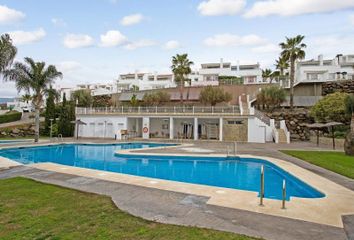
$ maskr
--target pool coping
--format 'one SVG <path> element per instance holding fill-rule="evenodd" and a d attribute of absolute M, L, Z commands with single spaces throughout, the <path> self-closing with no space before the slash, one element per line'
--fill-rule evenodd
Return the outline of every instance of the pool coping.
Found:
<path fill-rule="evenodd" d="M 242 157 L 262 159 L 274 164 L 326 195 L 324 198 L 300 198 L 292 197 L 291 200 L 286 202 L 286 209 L 281 209 L 281 201 L 272 199 L 264 199 L 264 206 L 259 206 L 259 200 L 257 192 L 203 185 L 159 179 L 90 169 L 69 166 L 53 163 L 47 163 L 29 164 L 28 166 L 39 169 L 87 177 L 139 186 L 203 196 L 208 197 L 207 204 L 230 208 L 245 210 L 253 212 L 266 214 L 275 216 L 284 217 L 343 228 L 342 215 L 347 215 L 354 214 L 354 192 L 325 178 L 318 175 L 289 162 L 274 158 L 243 154 L 237 156 Z M 144 149 L 127 149 L 115 151 L 120 154 L 135 156 L 170 156 L 213 157 L 226 157 L 226 154 L 184 154 L 146 153 L 138 152 Z M 11 164 L 21 165 L 21 164 L 6 158 L 0 157 L 0 166 L 5 165 L 11 168 Z M 193 144 L 181 144 L 173 146 L 154 147 L 148 150 L 193 146 Z M 96 143 L 83 143 L 67 142 L 69 143 L 36 144 L 33 146 L 41 146 L 65 144 L 98 144 Z M 0 149 L 22 147 L 20 146 L 7 146 Z M 116 144 L 125 143 L 129 142 L 116 142 Z M 103 145 L 112 143 L 101 143 Z"/>

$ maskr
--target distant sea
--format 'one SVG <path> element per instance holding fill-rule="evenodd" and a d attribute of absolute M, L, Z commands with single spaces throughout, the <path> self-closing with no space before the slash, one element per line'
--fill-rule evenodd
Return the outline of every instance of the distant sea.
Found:
<path fill-rule="evenodd" d="M 7 102 L 11 102 L 15 99 L 13 98 L 0 98 L 0 104 L 7 103 Z"/>

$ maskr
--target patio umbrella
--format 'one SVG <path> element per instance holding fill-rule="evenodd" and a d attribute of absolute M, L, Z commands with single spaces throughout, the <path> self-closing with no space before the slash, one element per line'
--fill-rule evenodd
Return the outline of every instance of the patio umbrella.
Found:
<path fill-rule="evenodd" d="M 79 133 L 79 126 L 82 125 L 87 125 L 87 124 L 79 119 L 78 119 L 74 121 L 71 121 L 72 124 L 73 122 L 76 126 L 77 133 L 76 134 L 76 139 L 78 139 L 79 135 L 78 137 Z"/>
<path fill-rule="evenodd" d="M 344 125 L 342 124 L 344 123 L 336 122 L 331 122 L 324 124 L 327 125 L 325 126 L 331 129 L 332 135 L 332 144 L 334 150 L 335 148 L 335 140 L 334 131 L 336 126 Z"/>
<path fill-rule="evenodd" d="M 342 123 L 338 122 L 330 122 L 328 123 L 319 123 L 307 124 L 306 126 L 311 129 L 315 129 L 317 132 L 317 146 L 319 146 L 319 131 L 325 128 L 330 128 L 332 133 L 332 145 L 334 150 L 335 148 L 335 144 L 334 131 L 334 127 L 336 126 L 343 125 Z"/>
<path fill-rule="evenodd" d="M 310 129 L 315 129 L 317 134 L 316 133 L 317 137 L 317 146 L 319 146 L 319 131 L 323 129 L 325 126 L 326 128 L 326 125 L 322 123 L 314 123 L 312 124 L 307 124 L 306 127 L 308 127 Z"/>

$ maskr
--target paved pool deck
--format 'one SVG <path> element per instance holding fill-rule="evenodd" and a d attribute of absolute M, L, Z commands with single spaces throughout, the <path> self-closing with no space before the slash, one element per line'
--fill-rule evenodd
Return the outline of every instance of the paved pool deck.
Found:
<path fill-rule="evenodd" d="M 249 211 L 236 209 L 229 204 L 235 201 L 228 201 L 231 197 L 223 191 L 216 195 L 224 195 L 221 200 L 226 204 L 215 204 L 211 196 L 205 194 L 204 188 L 199 191 L 190 191 L 189 187 L 182 192 L 178 189 L 168 188 L 169 192 L 162 188 L 155 187 L 160 185 L 160 180 L 152 181 L 143 181 L 148 184 L 139 185 L 135 180 L 124 178 L 118 181 L 114 177 L 99 171 L 78 169 L 49 163 L 45 163 L 30 167 L 19 166 L 3 171 L 7 177 L 18 175 L 28 177 L 41 181 L 48 182 L 47 176 L 56 176 L 63 179 L 59 182 L 53 182 L 51 178 L 49 182 L 60 185 L 82 190 L 75 185 L 66 183 L 65 178 L 76 178 L 91 179 L 87 181 L 102 181 L 118 187 L 122 184 L 138 191 L 144 189 L 145 196 L 139 200 L 140 195 L 130 196 L 135 199 L 123 203 L 115 200 L 114 193 L 108 190 L 103 193 L 98 192 L 95 188 L 90 188 L 89 183 L 85 191 L 110 195 L 118 207 L 135 215 L 162 222 L 186 225 L 193 225 L 240 233 L 252 236 L 259 236 L 268 239 L 354 239 L 354 215 L 343 216 L 343 222 L 334 224 L 324 221 L 327 225 L 319 224 L 314 221 L 309 222 L 276 216 L 272 216 L 257 212 L 257 210 L 248 209 Z M 323 177 L 325 182 L 329 180 L 349 189 L 354 190 L 354 181 L 318 167 L 312 165 L 295 158 L 290 157 L 277 150 L 282 149 L 331 150 L 316 147 L 310 144 L 294 143 L 290 145 L 262 144 L 238 144 L 237 149 L 238 154 L 246 153 L 258 156 L 266 156 L 278 158 L 294 164 Z M 230 152 L 233 147 L 233 143 L 207 142 L 199 142 L 194 144 L 171 148 L 133 150 L 132 152 L 142 153 L 169 154 L 200 154 L 204 155 L 225 154 L 229 146 Z M 180 202 L 169 202 L 172 195 L 181 197 Z M 152 200 L 166 202 L 166 206 L 157 204 Z M 187 207 L 181 201 L 192 204 L 192 210 Z M 26 168 L 25 174 L 20 173 L 22 168 Z M 155 200 L 155 195 L 158 191 L 160 197 Z M 34 170 L 35 174 L 26 174 Z M 299 212 L 289 207 L 290 211 Z M 103 143 L 103 141 L 94 141 L 98 143 Z M 353 192 L 347 189 L 351 195 Z M 0 174 L 0 178 L 4 175 Z M 129 198 L 129 194 L 125 197 Z"/>
<path fill-rule="evenodd" d="M 118 208 L 131 214 L 137 216 L 147 219 L 164 223 L 191 226 L 195 226 L 237 233 L 272 240 L 293 240 L 297 239 L 308 240 L 344 240 L 348 239 L 345 230 L 341 228 L 334 227 L 286 218 L 278 217 L 246 211 L 221 207 L 207 204 L 208 198 L 201 196 L 174 192 L 102 180 L 101 179 L 85 177 L 43 170 L 25 166 L 12 167 L 12 168 L 0 171 L 0 179 L 9 178 L 20 176 L 36 180 L 42 182 L 61 186 L 82 191 L 110 196 Z M 347 222 L 352 221 L 353 217 L 347 217 Z"/>

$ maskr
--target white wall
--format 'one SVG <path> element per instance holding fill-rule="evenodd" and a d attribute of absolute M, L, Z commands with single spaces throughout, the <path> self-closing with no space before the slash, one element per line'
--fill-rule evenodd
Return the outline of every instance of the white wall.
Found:
<path fill-rule="evenodd" d="M 76 117 L 88 125 L 80 125 L 79 130 L 79 136 L 82 137 L 108 138 L 115 138 L 115 135 L 117 135 L 117 139 L 121 139 L 121 130 L 127 130 L 127 117 L 101 116 L 85 116 L 80 116 Z"/>
<path fill-rule="evenodd" d="M 255 117 L 250 117 L 248 120 L 248 142 L 260 143 L 264 143 L 267 141 L 272 141 L 272 131 L 271 127 L 267 125 L 257 118 Z"/>
<path fill-rule="evenodd" d="M 150 118 L 150 131 L 151 133 L 155 133 L 158 132 L 158 135 L 156 137 L 162 138 L 167 136 L 168 134 L 169 136 L 169 118 Z M 162 125 L 165 125 L 163 124 L 167 124 L 167 129 L 162 129 Z M 168 121 L 164 121 L 164 119 L 168 119 Z"/>
<path fill-rule="evenodd" d="M 150 129 L 150 118 L 148 117 L 143 117 L 142 124 L 143 131 L 142 135 L 143 139 L 149 139 Z M 146 133 L 145 131 L 144 133 L 144 129 L 147 129 Z"/>

